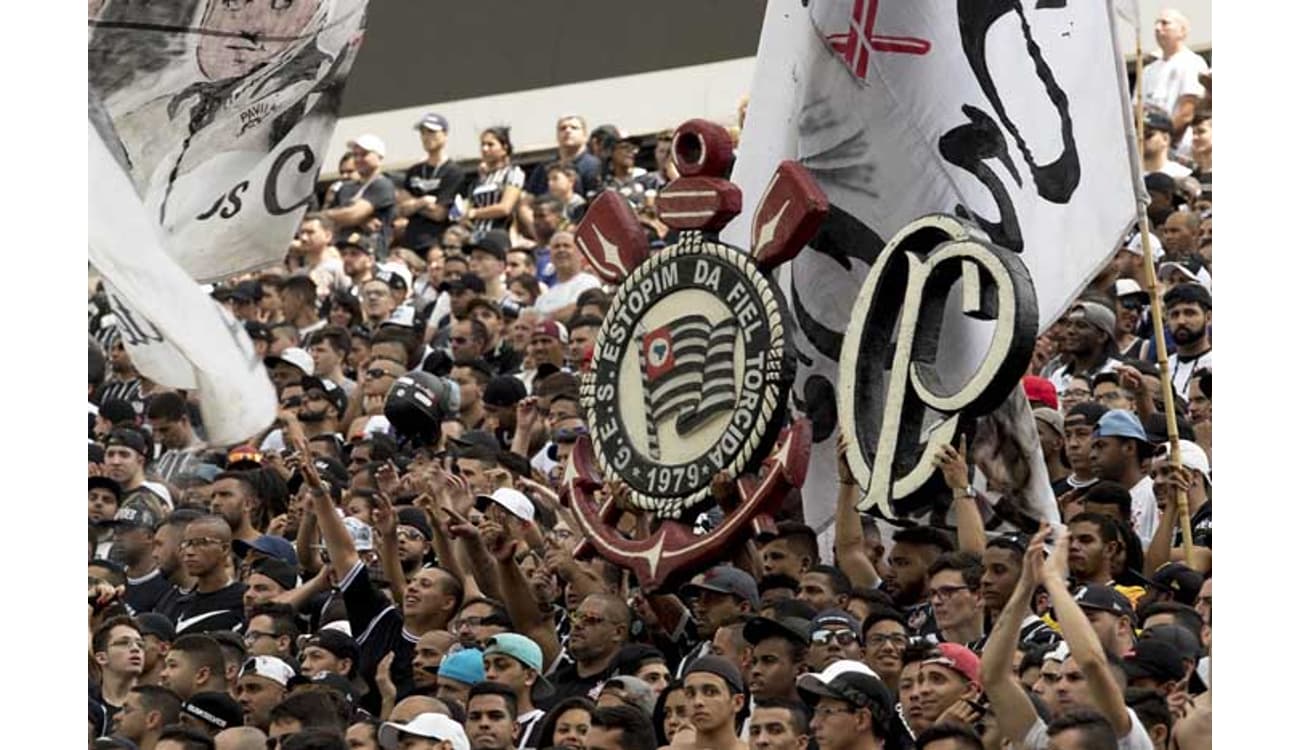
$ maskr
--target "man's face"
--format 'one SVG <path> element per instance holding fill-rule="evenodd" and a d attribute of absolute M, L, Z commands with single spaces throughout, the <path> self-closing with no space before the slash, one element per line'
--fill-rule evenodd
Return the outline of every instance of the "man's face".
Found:
<path fill-rule="evenodd" d="M 558 228 L 560 223 L 561 214 L 551 207 L 543 205 L 537 208 L 534 213 L 534 227 L 538 235 L 539 242 L 551 238 Z"/>
<path fill-rule="evenodd" d="M 1067 459 L 1073 469 L 1090 471 L 1091 467 L 1090 454 L 1093 428 L 1081 417 L 1076 417 L 1066 421 L 1065 434 L 1065 450 Z"/>
<path fill-rule="evenodd" d="M 553 234 L 550 241 L 551 260 L 559 276 L 564 277 L 577 273 L 580 269 L 577 246 L 573 234 L 568 231 L 558 231 Z"/>
<path fill-rule="evenodd" d="M 135 628 L 127 625 L 118 625 L 110 630 L 105 651 L 95 655 L 104 670 L 115 675 L 124 676 L 132 675 L 137 676 L 143 673 L 145 644 L 143 638 Z"/>
<path fill-rule="evenodd" d="M 1193 227 L 1193 218 L 1191 214 L 1179 212 L 1170 215 L 1161 229 L 1161 240 L 1167 253 L 1175 257 L 1188 255 L 1194 250 L 1197 238 L 1196 231 Z"/>
<path fill-rule="evenodd" d="M 614 147 L 611 156 L 612 163 L 625 169 L 631 169 L 635 163 L 635 158 L 638 150 L 636 144 L 628 142 L 619 142 Z"/>
<path fill-rule="evenodd" d="M 507 281 L 511 281 L 522 275 L 526 274 L 535 275 L 535 268 L 528 253 L 519 251 L 512 251 L 507 254 L 505 269 L 505 273 Z"/>
<path fill-rule="evenodd" d="M 1089 457 L 1094 475 L 1106 480 L 1115 481 L 1121 480 L 1132 463 L 1136 461 L 1135 447 L 1124 445 L 1128 440 L 1118 437 L 1093 437 Z"/>
<path fill-rule="evenodd" d="M 495 279 L 499 279 L 504 270 L 504 264 L 492 253 L 482 249 L 476 248 L 471 251 L 469 258 L 469 271 L 476 276 L 483 280 L 485 284 L 489 284 Z"/>
<path fill-rule="evenodd" d="M 210 512 L 223 518 L 233 529 L 238 528 L 242 525 L 249 510 L 250 500 L 248 496 L 247 487 L 240 481 L 227 477 L 212 484 Z"/>
<path fill-rule="evenodd" d="M 341 253 L 345 273 L 353 277 L 363 275 L 373 268 L 374 260 L 372 256 L 361 248 L 349 245 L 342 248 Z"/>
<path fill-rule="evenodd" d="M 503 325 L 503 321 L 500 315 L 490 307 L 480 306 L 474 309 L 473 317 L 484 325 L 488 331 L 488 345 L 495 344 L 499 339 Z"/>
<path fill-rule="evenodd" d="M 1054 456 L 1059 457 L 1063 441 L 1061 435 L 1052 427 L 1045 422 L 1036 418 L 1035 422 L 1040 441 L 1041 452 L 1045 460 L 1051 460 L 1048 458 Z"/>
<path fill-rule="evenodd" d="M 187 420 L 183 419 L 172 420 L 159 417 L 150 417 L 148 420 L 156 440 L 169 449 L 177 449 L 184 448 L 190 437 Z"/>
<path fill-rule="evenodd" d="M 941 713 L 962 697 L 973 698 L 977 691 L 976 687 L 954 671 L 946 667 L 935 664 L 924 664 L 919 668 L 918 677 L 919 702 L 925 719 L 932 724 L 936 721 Z"/>
<path fill-rule="evenodd" d="M 144 737 L 147 731 L 147 722 L 148 714 L 142 706 L 140 694 L 133 691 L 128 693 L 119 712 L 113 717 L 112 728 L 113 734 L 139 743 Z"/>
<path fill-rule="evenodd" d="M 569 650 L 580 663 L 594 660 L 617 649 L 623 640 L 619 632 L 620 627 L 614 623 L 600 601 L 588 595 L 576 609 L 572 618 L 573 622 L 569 645 Z"/>
<path fill-rule="evenodd" d="M 458 358 L 463 357 L 476 358 L 481 356 L 484 343 L 474 336 L 472 324 L 466 319 L 453 323 L 450 333 L 450 340 L 453 357 Z"/>
<path fill-rule="evenodd" d="M 1157 43 L 1163 48 L 1174 48 L 1186 37 L 1187 29 L 1174 11 L 1164 10 L 1157 18 L 1155 22 L 1155 36 Z"/>
<path fill-rule="evenodd" d="M 308 677 L 313 677 L 317 674 L 326 673 L 332 673 L 346 676 L 348 665 L 348 660 L 342 659 L 331 652 L 317 645 L 312 645 L 304 649 L 301 653 L 301 673 Z"/>
<path fill-rule="evenodd" d="M 1104 612 L 1088 608 L 1083 611 L 1106 652 L 1119 657 L 1123 656 L 1124 651 L 1127 647 L 1126 638 L 1131 632 L 1127 619 L 1110 612 Z M 1148 625 L 1157 624 L 1148 621 Z"/>
<path fill-rule="evenodd" d="M 1061 678 L 1061 662 L 1045 659 L 1038 676 L 1031 689 L 1034 694 L 1039 696 L 1047 705 L 1050 716 L 1056 716 L 1060 713 L 1057 701 L 1057 687 Z"/>
<path fill-rule="evenodd" d="M 1077 579 L 1087 580 L 1093 578 L 1109 567 L 1110 550 L 1104 541 L 1098 524 L 1091 521 L 1078 521 L 1070 524 L 1070 532 L 1068 564 L 1071 575 Z"/>
<path fill-rule="evenodd" d="M 841 700 L 823 697 L 819 699 L 814 709 L 810 726 L 819 748 L 827 750 L 839 750 L 860 746 L 866 727 L 863 716 L 866 711 Z"/>
<path fill-rule="evenodd" d="M 130 371 L 132 364 L 124 344 L 120 340 L 113 343 L 110 348 L 108 358 L 110 366 L 114 373 L 124 374 Z"/>
<path fill-rule="evenodd" d="M 387 284 L 381 280 L 376 279 L 368 282 L 362 288 L 362 296 L 363 310 L 367 318 L 372 321 L 382 321 L 388 318 L 396 307 L 391 290 Z"/>
<path fill-rule="evenodd" d="M 1195 124 L 1192 128 L 1192 148 L 1194 153 L 1204 153 L 1212 150 L 1212 120 L 1206 119 Z"/>
<path fill-rule="evenodd" d="M 1070 657 L 1060 665 L 1059 675 L 1055 683 L 1055 701 L 1058 715 L 1066 712 L 1093 707 L 1093 703 L 1088 690 L 1086 679 L 1082 670 L 1074 658 Z M 1046 671 L 1046 662 L 1043 670 Z"/>
<path fill-rule="evenodd" d="M 1201 341 L 1205 336 L 1212 315 L 1194 303 L 1178 303 L 1169 308 L 1168 313 L 1167 325 L 1176 343 L 1181 346 L 1195 343 Z"/>
<path fill-rule="evenodd" d="M 557 122 L 556 129 L 557 144 L 562 148 L 577 148 L 586 142 L 587 134 L 579 118 L 566 118 Z"/>
<path fill-rule="evenodd" d="M 333 242 L 333 235 L 318 220 L 310 219 L 301 224 L 298 234 L 298 239 L 306 250 L 318 252 L 323 250 Z"/>
<path fill-rule="evenodd" d="M 589 326 L 581 326 L 570 331 L 570 339 L 567 351 L 569 361 L 576 364 L 582 362 L 587 351 L 593 349 L 598 331 L 597 327 Z"/>
<path fill-rule="evenodd" d="M 460 401 L 462 414 L 469 412 L 477 408 L 480 403 L 481 395 L 481 388 L 477 374 L 472 368 L 465 366 L 457 366 L 452 369 L 452 380 L 460 387 Z"/>
<path fill-rule="evenodd" d="M 820 626 L 812 634 L 812 643 L 809 650 L 809 662 L 813 669 L 822 670 L 836 661 L 845 659 L 857 661 L 862 660 L 862 649 L 860 637 L 844 624 L 834 623 Z"/>
<path fill-rule="evenodd" d="M 731 725 L 736 714 L 743 704 L 743 695 L 732 695 L 726 683 L 720 676 L 703 672 L 697 672 L 685 676 L 685 693 L 692 725 L 701 733 L 709 733 Z"/>
<path fill-rule="evenodd" d="M 751 717 L 749 728 L 749 747 L 755 750 L 804 750 L 807 745 L 808 736 L 797 732 L 789 709 L 779 708 L 756 708 Z"/>
<path fill-rule="evenodd" d="M 864 663 L 883 677 L 890 677 L 898 675 L 902 668 L 902 655 L 909 641 L 906 629 L 900 623 L 890 620 L 882 620 L 872 624 L 866 633 L 864 652 Z"/>
<path fill-rule="evenodd" d="M 700 632 L 703 637 L 711 637 L 718 628 L 736 620 L 743 612 L 739 599 L 733 595 L 707 590 L 702 590 L 693 602 L 693 610 L 699 626 Z"/>
<path fill-rule="evenodd" d="M 201 26 L 209 32 L 227 32 L 200 36 L 196 58 L 203 75 L 213 81 L 243 76 L 286 50 L 300 37 L 309 32 L 308 27 L 319 7 L 321 0 L 302 0 L 298 2 L 278 2 L 274 0 L 249 0 L 245 2 L 210 1 L 206 5 Z"/>
<path fill-rule="evenodd" d="M 529 690 L 533 673 L 517 660 L 502 653 L 493 653 L 484 657 L 485 679 L 507 685 L 520 696 Z"/>
<path fill-rule="evenodd" d="M 486 694 L 471 698 L 466 708 L 466 717 L 465 728 L 470 740 L 473 750 L 512 750 L 515 725 L 503 696 Z"/>
<path fill-rule="evenodd" d="M 93 523 L 112 519 L 116 514 L 118 507 L 116 496 L 108 490 L 100 487 L 95 487 L 88 490 L 88 521 Z"/>
<path fill-rule="evenodd" d="M 418 132 L 423 150 L 429 153 L 435 152 L 440 150 L 445 146 L 448 137 L 446 131 L 439 129 L 432 129 L 421 127 Z"/>
<path fill-rule="evenodd" d="M 783 698 L 794 693 L 794 683 L 803 666 L 793 661 L 794 646 L 789 640 L 779 637 L 769 637 L 759 642 L 753 649 L 749 686 L 752 695 L 759 699 Z"/>
<path fill-rule="evenodd" d="M 170 651 L 163 657 L 163 667 L 160 673 L 160 684 L 176 693 L 183 699 L 188 699 L 195 691 L 196 674 L 197 670 L 192 660 L 184 652 Z"/>
<path fill-rule="evenodd" d="M 984 551 L 984 569 L 980 582 L 980 592 L 984 606 L 992 612 L 1000 612 L 1017 584 L 1021 571 L 1021 556 L 1012 550 L 1002 547 L 989 547 Z"/>
<path fill-rule="evenodd" d="M 211 525 L 193 522 L 185 530 L 181 546 L 182 563 L 187 574 L 196 577 L 201 577 L 224 566 L 230 551 L 230 542 L 218 536 L 215 528 Z"/>
<path fill-rule="evenodd" d="M 282 645 L 279 638 L 275 635 L 275 625 L 271 618 L 265 615 L 258 615 L 249 620 L 247 629 L 244 635 L 245 642 L 249 656 L 283 656 Z"/>
<path fill-rule="evenodd" d="M 181 538 L 181 533 L 178 528 L 170 524 L 164 524 L 158 528 L 154 535 L 154 540 L 151 555 L 164 576 L 170 577 L 180 566 L 179 545 Z"/>
<path fill-rule="evenodd" d="M 982 616 L 981 604 L 978 592 L 970 590 L 959 571 L 945 570 L 932 575 L 929 583 L 931 603 L 933 607 L 936 621 L 940 628 L 951 628 L 960 627 L 971 623 Z"/>
<path fill-rule="evenodd" d="M 343 359 L 342 353 L 336 350 L 328 340 L 321 340 L 310 346 L 310 351 L 314 364 L 315 372 L 324 377 L 331 373 L 341 366 Z"/>
<path fill-rule="evenodd" d="M 1204 392 L 1201 387 L 1199 378 L 1194 378 L 1191 382 L 1189 393 L 1189 415 L 1193 424 L 1210 424 L 1212 420 L 1212 405 L 1211 400 Z"/>
<path fill-rule="evenodd" d="M 799 577 L 800 585 L 796 598 L 807 602 L 818 612 L 828 609 L 839 607 L 841 602 L 841 597 L 835 594 L 828 574 L 817 572 L 806 572 Z"/>
<path fill-rule="evenodd" d="M 421 569 L 410 581 L 405 590 L 403 611 L 405 616 L 412 618 L 418 618 L 445 613 L 452 601 L 446 590 L 443 578 L 447 576 L 445 572 L 435 569 Z"/>
<path fill-rule="evenodd" d="M 451 629 L 464 648 L 481 648 L 486 639 L 502 631 L 500 626 L 483 624 L 483 620 L 493 615 L 493 609 L 488 604 L 480 602 L 463 607 L 451 625 Z"/>
<path fill-rule="evenodd" d="M 264 729 L 269 728 L 269 714 L 272 708 L 283 699 L 286 690 L 277 683 L 267 678 L 247 673 L 238 680 L 234 696 L 244 712 L 245 725 L 254 726 Z"/>
<path fill-rule="evenodd" d="M 151 554 L 153 543 L 153 532 L 147 527 L 130 527 L 124 526 L 118 528 L 115 537 L 124 557 L 124 562 L 130 566 L 140 565 L 146 561 Z"/>
<path fill-rule="evenodd" d="M 556 338 L 548 335 L 534 334 L 528 343 L 528 351 L 532 358 L 535 365 L 539 365 L 543 363 L 549 363 L 559 367 L 564 367 L 564 345 Z"/>
<path fill-rule="evenodd" d="M 416 645 L 412 663 L 414 681 L 417 687 L 425 687 L 437 684 L 436 672 L 448 650 L 456 640 L 452 634 L 446 631 L 429 631 L 422 635 Z"/>
<path fill-rule="evenodd" d="M 1127 393 L 1114 382 L 1105 381 L 1097 383 L 1094 389 L 1094 399 L 1108 409 L 1119 409 L 1129 411 L 1135 411 L 1134 403 Z"/>
<path fill-rule="evenodd" d="M 1086 355 L 1100 348 L 1104 338 L 1104 334 L 1081 316 L 1072 316 L 1065 321 L 1063 330 L 1064 334 L 1062 344 L 1064 351 L 1077 355 Z"/>
<path fill-rule="evenodd" d="M 105 451 L 105 459 L 104 463 L 106 472 L 110 478 L 125 486 L 134 484 L 135 480 L 143 479 L 143 457 L 133 449 L 123 446 L 110 446 Z"/>
<path fill-rule="evenodd" d="M 1088 380 L 1080 377 L 1072 377 L 1069 382 L 1066 389 L 1062 392 L 1060 398 L 1063 414 L 1066 413 L 1076 405 L 1091 399 L 1092 393 Z"/>
<path fill-rule="evenodd" d="M 885 590 L 902 603 L 915 602 L 921 599 L 926 592 L 928 580 L 926 570 L 930 562 L 930 557 L 919 546 L 903 543 L 895 543 L 889 554 L 890 571 L 884 577 Z"/>
<path fill-rule="evenodd" d="M 778 574 L 786 575 L 796 579 L 800 578 L 806 570 L 810 562 L 807 557 L 794 554 L 787 539 L 777 538 L 764 543 L 760 549 L 760 555 L 764 576 Z"/>

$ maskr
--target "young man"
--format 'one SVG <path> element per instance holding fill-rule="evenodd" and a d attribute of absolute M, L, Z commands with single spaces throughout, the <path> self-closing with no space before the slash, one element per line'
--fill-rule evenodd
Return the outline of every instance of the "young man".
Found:
<path fill-rule="evenodd" d="M 983 572 L 980 558 L 969 553 L 949 553 L 939 557 L 928 569 L 930 600 L 939 630 L 938 638 L 944 642 L 963 644 L 969 646 L 977 644 L 983 636 L 983 608 L 980 593 L 980 580 Z"/>
<path fill-rule="evenodd" d="M 810 627 L 810 647 L 808 655 L 808 666 L 813 670 L 823 669 L 833 662 L 845 659 L 857 661 L 862 659 L 861 623 L 841 609 L 828 609 L 820 612 L 812 621 Z"/>
<path fill-rule="evenodd" d="M 153 463 L 152 472 L 162 480 L 170 482 L 183 474 L 190 473 L 201 463 L 200 454 L 207 448 L 194 432 L 185 398 L 175 392 L 168 391 L 156 395 L 149 399 L 146 413 L 155 441 L 164 448 L 162 455 Z"/>
<path fill-rule="evenodd" d="M 922 660 L 917 675 L 917 689 L 925 727 L 933 726 L 942 714 L 959 701 L 977 701 L 981 694 L 980 659 L 970 649 L 955 643 L 941 643 Z"/>
<path fill-rule="evenodd" d="M 1115 314 L 1109 306 L 1089 301 L 1081 301 L 1071 307 L 1064 321 L 1064 335 L 1061 343 L 1062 353 L 1047 363 L 1043 369 L 1044 376 L 1056 386 L 1058 393 L 1063 396 L 1073 377 L 1082 376 L 1090 379 L 1098 373 L 1112 371 L 1119 361 L 1113 357 L 1115 346 L 1114 342 Z"/>
<path fill-rule="evenodd" d="M 1068 553 L 1071 578 L 1076 584 L 1083 585 L 1091 584 L 1108 585 L 1113 582 L 1111 563 L 1121 542 L 1118 529 L 1113 519 L 1100 514 L 1083 512 L 1075 515 L 1069 521 L 1071 536 L 1071 548 Z"/>
<path fill-rule="evenodd" d="M 311 334 L 306 341 L 306 347 L 312 358 L 314 366 L 314 376 L 327 380 L 342 388 L 347 396 L 351 398 L 357 383 L 345 376 L 343 368 L 351 349 L 351 336 L 347 330 L 338 326 L 326 326 Z"/>
<path fill-rule="evenodd" d="M 377 135 L 365 134 L 347 144 L 355 160 L 358 176 L 357 181 L 347 184 L 338 193 L 339 206 L 321 212 L 341 229 L 364 228 L 374 220 L 378 222 L 376 249 L 380 254 L 380 259 L 386 259 L 392 231 L 392 223 L 396 213 L 396 188 L 380 169 L 386 151 L 384 142 Z"/>
<path fill-rule="evenodd" d="M 533 640 L 517 633 L 501 633 L 487 638 L 483 654 L 485 676 L 488 681 L 505 685 L 514 692 L 515 705 L 517 748 L 536 748 L 540 739 L 540 725 L 545 713 L 536 707 L 533 700 L 534 691 L 545 693 L 553 690 L 542 675 L 544 669 L 541 649 Z"/>
<path fill-rule="evenodd" d="M 509 294 L 506 288 L 504 275 L 506 256 L 510 246 L 508 234 L 503 230 L 491 230 L 478 237 L 472 238 L 463 247 L 469 258 L 469 271 L 484 283 L 484 297 L 499 304 L 507 300 Z"/>
<path fill-rule="evenodd" d="M 815 565 L 800 576 L 800 585 L 796 598 L 806 602 L 818 612 L 834 609 L 841 610 L 847 606 L 849 595 L 852 590 L 852 584 L 844 573 L 838 567 L 829 565 Z"/>
<path fill-rule="evenodd" d="M 178 723 L 180 716 L 181 700 L 172 692 L 163 687 L 143 685 L 132 688 L 121 709 L 113 718 L 113 736 L 131 741 L 143 750 L 152 750 L 156 745 L 164 727 Z"/>
<path fill-rule="evenodd" d="M 736 735 L 737 717 L 746 705 L 743 681 L 739 672 L 732 663 L 718 656 L 702 656 L 691 663 L 685 672 L 684 690 L 698 747 L 707 747 L 716 750 L 745 750 L 748 745 Z"/>
<path fill-rule="evenodd" d="M 1033 410 L 1037 432 L 1039 436 L 1041 451 L 1054 494 L 1058 497 L 1070 489 L 1068 478 L 1070 474 L 1070 467 L 1066 465 L 1064 448 L 1065 440 L 1065 432 L 1064 419 L 1060 412 L 1055 409 L 1040 407 Z"/>
<path fill-rule="evenodd" d="M 289 276 L 281 282 L 279 290 L 285 322 L 294 325 L 297 329 L 300 340 L 324 326 L 328 323 L 319 316 L 318 307 L 319 301 L 315 283 L 307 276 Z"/>
<path fill-rule="evenodd" d="M 1164 299 L 1167 327 L 1173 337 L 1176 349 L 1169 357 L 1169 365 L 1174 392 L 1185 400 L 1189 398 L 1193 375 L 1199 372 L 1212 369 L 1212 354 L 1209 328 L 1211 323 L 1212 299 L 1209 291 L 1199 283 L 1182 283 L 1165 292 Z"/>
<path fill-rule="evenodd" d="M 907 631 L 905 618 L 901 613 L 891 609 L 880 609 L 868 616 L 863 626 L 863 661 L 886 685 L 896 695 L 899 691 L 899 684 L 903 666 L 902 658 L 911 640 Z"/>
<path fill-rule="evenodd" d="M 987 542 L 982 561 L 983 571 L 980 580 L 980 592 L 987 632 L 1000 615 L 1015 588 L 1021 574 L 1022 562 L 1028 540 L 1024 535 L 1014 533 L 995 537 Z M 1025 645 L 1048 645 L 1056 643 L 1059 639 L 1055 632 L 1038 615 L 1031 612 L 1025 617 L 1020 626 L 1018 642 Z M 978 651 L 982 650 L 985 639 L 981 639 L 978 647 L 971 647 Z"/>
<path fill-rule="evenodd" d="M 244 712 L 244 724 L 266 731 L 270 729 L 270 711 L 287 695 L 288 683 L 294 675 L 293 669 L 277 656 L 251 656 L 240 670 L 234 696 Z"/>
<path fill-rule="evenodd" d="M 317 298 L 324 299 L 336 291 L 346 291 L 352 283 L 345 269 L 341 255 L 334 246 L 335 228 L 332 222 L 321 214 L 309 213 L 302 220 L 297 237 L 296 248 L 301 256 L 302 269 L 316 286 Z"/>
<path fill-rule="evenodd" d="M 796 617 L 765 618 L 757 617 L 746 622 L 742 631 L 745 641 L 752 649 L 752 661 L 748 685 L 751 696 L 756 700 L 772 700 L 797 701 L 798 695 L 795 685 L 797 676 L 806 670 L 808 654 L 810 622 Z"/>
<path fill-rule="evenodd" d="M 189 700 L 191 696 L 203 692 L 228 692 L 225 660 L 220 646 L 214 639 L 204 635 L 188 635 L 176 639 L 165 656 L 163 669 L 160 675 L 160 685 L 171 690 L 183 700 Z"/>
<path fill-rule="evenodd" d="M 755 701 L 754 709 L 749 722 L 749 745 L 754 750 L 806 750 L 810 736 L 808 710 L 799 700 L 760 699 Z"/>
<path fill-rule="evenodd" d="M 834 663 L 821 672 L 802 675 L 797 684 L 804 703 L 812 708 L 811 728 L 818 747 L 824 750 L 882 750 L 889 734 L 895 700 L 887 687 L 863 664 L 845 660 Z"/>
<path fill-rule="evenodd" d="M 401 244 L 421 254 L 437 244 L 443 233 L 450 224 L 448 213 L 465 180 L 465 174 L 461 167 L 447 156 L 445 149 L 448 137 L 448 123 L 445 117 L 436 113 L 427 113 L 415 125 L 427 158 L 407 169 L 402 187 L 398 194 L 397 214 L 408 218 Z"/>
<path fill-rule="evenodd" d="M 296 657 L 296 640 L 299 633 L 295 620 L 296 614 L 292 606 L 285 604 L 270 603 L 261 605 L 250 611 L 247 626 L 244 632 L 244 640 L 250 655 L 264 655 L 275 656 L 288 663 Z"/>
<path fill-rule="evenodd" d="M 1147 106 L 1144 115 L 1144 141 L 1142 145 L 1143 176 L 1155 173 L 1161 173 L 1175 179 L 1187 176 L 1191 173 L 1190 169 L 1182 164 L 1169 158 L 1174 126 L 1172 121 L 1166 112 L 1157 107 Z"/>
<path fill-rule="evenodd" d="M 210 508 L 213 514 L 224 520 L 230 530 L 231 539 L 251 543 L 261 536 L 260 532 L 253 527 L 252 519 L 261 501 L 253 472 L 237 471 L 228 471 L 217 475 L 212 482 Z"/>
<path fill-rule="evenodd" d="M 759 550 L 763 575 L 784 574 L 797 580 L 813 566 L 820 563 L 815 532 L 806 525 L 788 521 L 781 521 L 777 526 L 776 535 L 759 540 Z"/>
<path fill-rule="evenodd" d="M 1151 456 L 1153 448 L 1141 423 L 1132 412 L 1111 409 L 1102 416 L 1094 430 L 1090 454 L 1090 460 L 1094 475 L 1100 479 L 1118 482 L 1129 489 L 1132 501 L 1132 524 L 1145 550 L 1150 544 L 1159 521 L 1159 512 L 1156 506 L 1152 478 L 1142 470 L 1143 462 Z"/>
<path fill-rule="evenodd" d="M 182 563 L 186 571 L 195 581 L 194 589 L 178 595 L 163 614 L 174 619 L 178 635 L 236 629 L 244 620 L 243 597 L 246 585 L 230 577 L 227 564 L 230 554 L 231 528 L 221 516 L 202 516 L 187 526 L 180 544 Z"/>
<path fill-rule="evenodd" d="M 681 588 L 681 595 L 689 601 L 701 643 L 689 652 L 680 662 L 677 673 L 680 678 L 692 659 L 710 653 L 709 645 L 715 634 L 720 628 L 741 621 L 743 617 L 759 608 L 757 585 L 749 574 L 733 566 L 719 565 L 695 577 L 692 581 Z"/>
<path fill-rule="evenodd" d="M 136 686 L 143 671 L 145 643 L 134 620 L 125 616 L 109 618 L 97 627 L 91 636 L 91 651 L 92 657 L 100 672 L 100 679 L 96 697 L 104 706 L 109 718 L 123 707 L 131 690 Z"/>
<path fill-rule="evenodd" d="M 893 597 L 894 601 L 908 618 L 909 628 L 920 636 L 938 632 L 929 600 L 928 568 L 940 554 L 953 551 L 955 547 L 951 536 L 944 532 L 927 526 L 919 526 L 900 530 L 894 534 L 894 544 L 888 555 L 889 569 L 884 573 L 882 588 Z"/>
<path fill-rule="evenodd" d="M 514 689 L 497 682 L 485 681 L 472 686 L 466 704 L 466 728 L 471 750 L 515 750 L 517 707 Z"/>
<path fill-rule="evenodd" d="M 1107 409 L 1089 400 L 1085 400 L 1067 409 L 1064 424 L 1064 441 L 1065 453 L 1072 472 L 1065 478 L 1069 489 L 1077 489 L 1087 487 L 1096 482 L 1097 478 L 1093 474 L 1090 457 L 1093 429 Z"/>

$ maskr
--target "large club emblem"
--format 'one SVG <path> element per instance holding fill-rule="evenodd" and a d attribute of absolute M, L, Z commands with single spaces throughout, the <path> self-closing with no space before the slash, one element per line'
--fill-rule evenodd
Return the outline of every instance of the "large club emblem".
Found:
<path fill-rule="evenodd" d="M 681 578 L 741 540 L 744 532 L 772 526 L 771 516 L 789 491 L 802 485 L 810 447 L 810 430 L 803 420 L 786 426 L 785 411 L 796 363 L 784 297 L 768 273 L 795 255 L 812 236 L 830 208 L 810 175 L 793 161 L 781 164 L 761 199 L 751 234 L 752 253 L 719 242 L 715 234 L 741 210 L 741 190 L 723 178 L 733 158 L 730 138 L 721 127 L 698 119 L 682 124 L 673 137 L 673 157 L 683 176 L 669 184 L 658 197 L 660 220 L 680 232 L 677 243 L 651 256 L 643 230 L 622 197 L 609 192 L 594 200 L 576 234 L 577 244 L 601 278 L 619 285 L 596 341 L 591 370 L 584 377 L 581 394 L 593 435 L 575 445 L 565 487 L 587 538 L 578 554 L 597 553 L 635 571 L 642 585 L 652 589 Z M 739 503 L 727 510 L 723 525 L 702 537 L 692 532 L 691 517 L 711 499 L 710 482 L 723 472 L 738 479 Z M 658 519 L 658 527 L 646 538 L 628 539 L 611 524 L 625 510 L 608 497 L 598 507 L 594 491 L 611 478 L 627 486 L 626 504 Z"/>

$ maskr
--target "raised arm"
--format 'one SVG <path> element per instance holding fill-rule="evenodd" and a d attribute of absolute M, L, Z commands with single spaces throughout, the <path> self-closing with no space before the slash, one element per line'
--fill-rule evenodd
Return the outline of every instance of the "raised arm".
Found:
<path fill-rule="evenodd" d="M 1103 647 L 1085 614 L 1075 600 L 1067 585 L 1069 534 L 1068 529 L 1058 533 L 1054 550 L 1042 568 L 1042 584 L 1047 589 L 1065 640 L 1070 648 L 1070 653 L 1084 674 L 1095 708 L 1105 716 L 1120 737 L 1127 736 L 1132 729 L 1132 722 L 1124 702 L 1123 691 L 1112 675 Z"/>
<path fill-rule="evenodd" d="M 542 651 L 544 665 L 550 665 L 559 653 L 560 646 L 554 623 L 548 613 L 543 612 L 532 592 L 531 586 L 515 558 L 515 546 L 512 542 L 510 552 L 498 557 L 502 596 L 511 620 L 516 630 L 537 642 Z"/>
<path fill-rule="evenodd" d="M 380 560 L 385 576 L 389 581 L 395 601 L 401 601 L 405 593 L 406 583 L 405 572 L 402 570 L 397 535 L 397 516 L 388 495 L 383 492 L 377 492 L 374 497 L 374 507 L 372 513 L 375 527 L 379 532 L 380 543 L 379 550 Z M 391 464 L 383 468 L 390 468 Z"/>
<path fill-rule="evenodd" d="M 879 583 L 879 576 L 867 553 L 865 540 L 856 506 L 860 490 L 852 474 L 846 458 L 847 443 L 841 435 L 838 447 L 838 472 L 839 478 L 835 529 L 834 548 L 836 562 L 854 586 L 869 589 L 877 587 Z"/>
<path fill-rule="evenodd" d="M 1029 613 L 1031 600 L 1036 587 L 1036 567 L 1041 567 L 1045 541 L 1050 529 L 1044 525 L 1032 539 L 1022 563 L 1021 576 L 988 637 L 981 659 L 981 679 L 1004 737 L 1020 744 L 1039 718 L 1030 699 L 1019 682 L 1013 675 L 1012 667 L 1021 623 Z"/>
<path fill-rule="evenodd" d="M 315 517 L 330 558 L 329 565 L 337 580 L 343 581 L 360 559 L 350 536 L 342 520 L 336 512 L 332 501 L 313 463 L 309 460 L 304 460 L 299 467 L 310 490 Z M 311 456 L 302 426 L 295 418 L 286 423 L 286 434 L 292 446 L 304 457 Z"/>
<path fill-rule="evenodd" d="M 956 518 L 958 545 L 960 550 L 982 556 L 986 545 L 986 536 L 982 516 L 976 503 L 976 498 L 972 491 L 969 470 L 966 458 L 967 454 L 966 437 L 963 433 L 957 449 L 947 444 L 942 446 L 935 458 L 935 465 L 941 470 L 946 484 L 953 493 L 953 506 Z"/>

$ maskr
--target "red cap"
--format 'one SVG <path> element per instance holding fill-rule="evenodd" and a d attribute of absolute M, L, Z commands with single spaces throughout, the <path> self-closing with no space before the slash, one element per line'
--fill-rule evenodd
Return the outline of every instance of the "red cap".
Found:
<path fill-rule="evenodd" d="M 1022 378 L 1022 385 L 1031 406 L 1043 405 L 1053 409 L 1059 408 L 1056 388 L 1048 379 L 1036 376 L 1027 375 Z"/>
<path fill-rule="evenodd" d="M 954 643 L 941 643 L 936 646 L 939 656 L 924 660 L 922 664 L 932 664 L 948 668 L 956 672 L 974 684 L 981 685 L 980 672 L 981 665 L 979 656 L 965 646 Z"/>
<path fill-rule="evenodd" d="M 537 323 L 533 330 L 532 337 L 549 337 L 555 339 L 561 343 L 568 343 L 568 333 L 566 328 L 562 324 L 555 321 L 546 320 Z"/>

